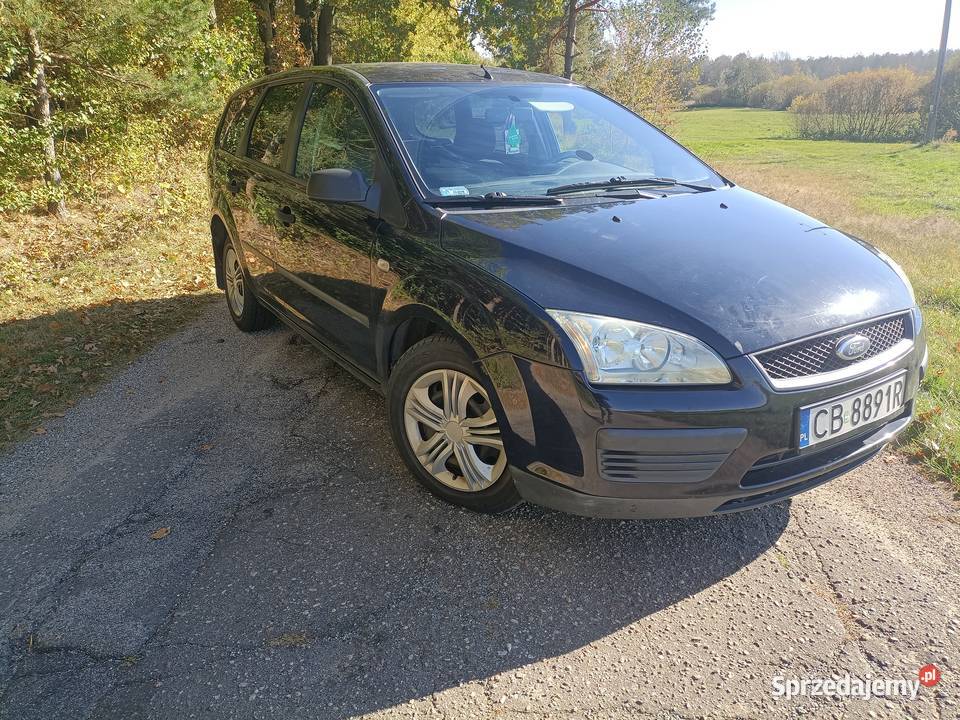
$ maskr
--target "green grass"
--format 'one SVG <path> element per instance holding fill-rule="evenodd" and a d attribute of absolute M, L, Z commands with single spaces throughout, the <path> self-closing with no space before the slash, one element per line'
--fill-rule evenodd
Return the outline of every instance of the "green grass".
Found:
<path fill-rule="evenodd" d="M 913 283 L 926 318 L 932 364 L 918 403 L 917 421 L 904 444 L 905 451 L 951 481 L 960 490 L 960 142 L 920 147 L 906 143 L 861 143 L 794 139 L 791 117 L 787 112 L 723 108 L 677 112 L 671 134 L 736 183 L 791 205 L 827 223 L 877 245 L 903 266 Z"/>
<path fill-rule="evenodd" d="M 932 213 L 943 213 L 960 221 L 960 142 L 920 147 L 904 143 L 865 143 L 799 140 L 793 137 L 791 113 L 765 110 L 720 108 L 677 113 L 673 134 L 709 162 L 719 163 L 730 160 L 760 166 L 788 165 L 798 170 L 828 172 L 857 185 L 856 202 L 863 208 L 882 214 L 920 216 Z"/>

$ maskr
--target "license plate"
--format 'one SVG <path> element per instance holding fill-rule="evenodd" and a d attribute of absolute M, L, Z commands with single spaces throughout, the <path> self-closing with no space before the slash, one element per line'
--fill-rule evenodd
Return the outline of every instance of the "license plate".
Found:
<path fill-rule="evenodd" d="M 905 372 L 861 390 L 800 409 L 800 425 L 799 448 L 806 448 L 852 432 L 865 425 L 896 413 L 903 408 L 905 401 L 905 386 L 906 374 Z"/>

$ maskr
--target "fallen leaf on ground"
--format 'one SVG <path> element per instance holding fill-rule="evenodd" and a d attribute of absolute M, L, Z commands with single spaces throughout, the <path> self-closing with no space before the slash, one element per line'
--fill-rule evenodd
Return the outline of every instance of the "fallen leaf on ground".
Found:
<path fill-rule="evenodd" d="M 160 540 L 166 537 L 170 534 L 170 527 L 161 527 L 156 530 L 150 534 L 150 539 L 155 540 Z"/>
<path fill-rule="evenodd" d="M 285 633 L 268 640 L 268 645 L 272 647 L 296 647 L 308 644 L 308 639 L 306 633 Z"/>

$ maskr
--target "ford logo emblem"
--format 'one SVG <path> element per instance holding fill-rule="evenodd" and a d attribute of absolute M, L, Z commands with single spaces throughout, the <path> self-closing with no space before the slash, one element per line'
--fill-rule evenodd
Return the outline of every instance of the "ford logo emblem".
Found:
<path fill-rule="evenodd" d="M 843 360 L 850 361 L 856 360 L 867 353 L 871 345 L 871 340 L 867 337 L 861 334 L 853 334 L 841 338 L 837 343 L 835 352 L 838 357 Z"/>

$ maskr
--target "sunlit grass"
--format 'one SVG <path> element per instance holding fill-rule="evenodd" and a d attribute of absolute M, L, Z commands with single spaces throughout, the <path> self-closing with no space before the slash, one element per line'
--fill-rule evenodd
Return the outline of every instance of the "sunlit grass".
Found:
<path fill-rule="evenodd" d="M 198 153 L 162 168 L 150 183 L 88 205 L 72 204 L 70 218 L 60 222 L 44 216 L 18 215 L 0 216 L 0 447 L 32 432 L 43 432 L 43 423 L 93 390 L 119 368 L 195 315 L 211 296 L 213 286 L 202 159 Z"/>
<path fill-rule="evenodd" d="M 865 143 L 799 140 L 794 138 L 792 121 L 789 112 L 724 108 L 689 111 L 675 115 L 674 135 L 709 162 L 720 165 L 727 161 L 749 166 L 780 167 L 823 174 L 823 178 L 841 178 L 850 187 L 851 198 L 858 207 L 880 214 L 919 216 L 941 213 L 960 221 L 960 142 L 920 147 L 907 143 Z"/>

